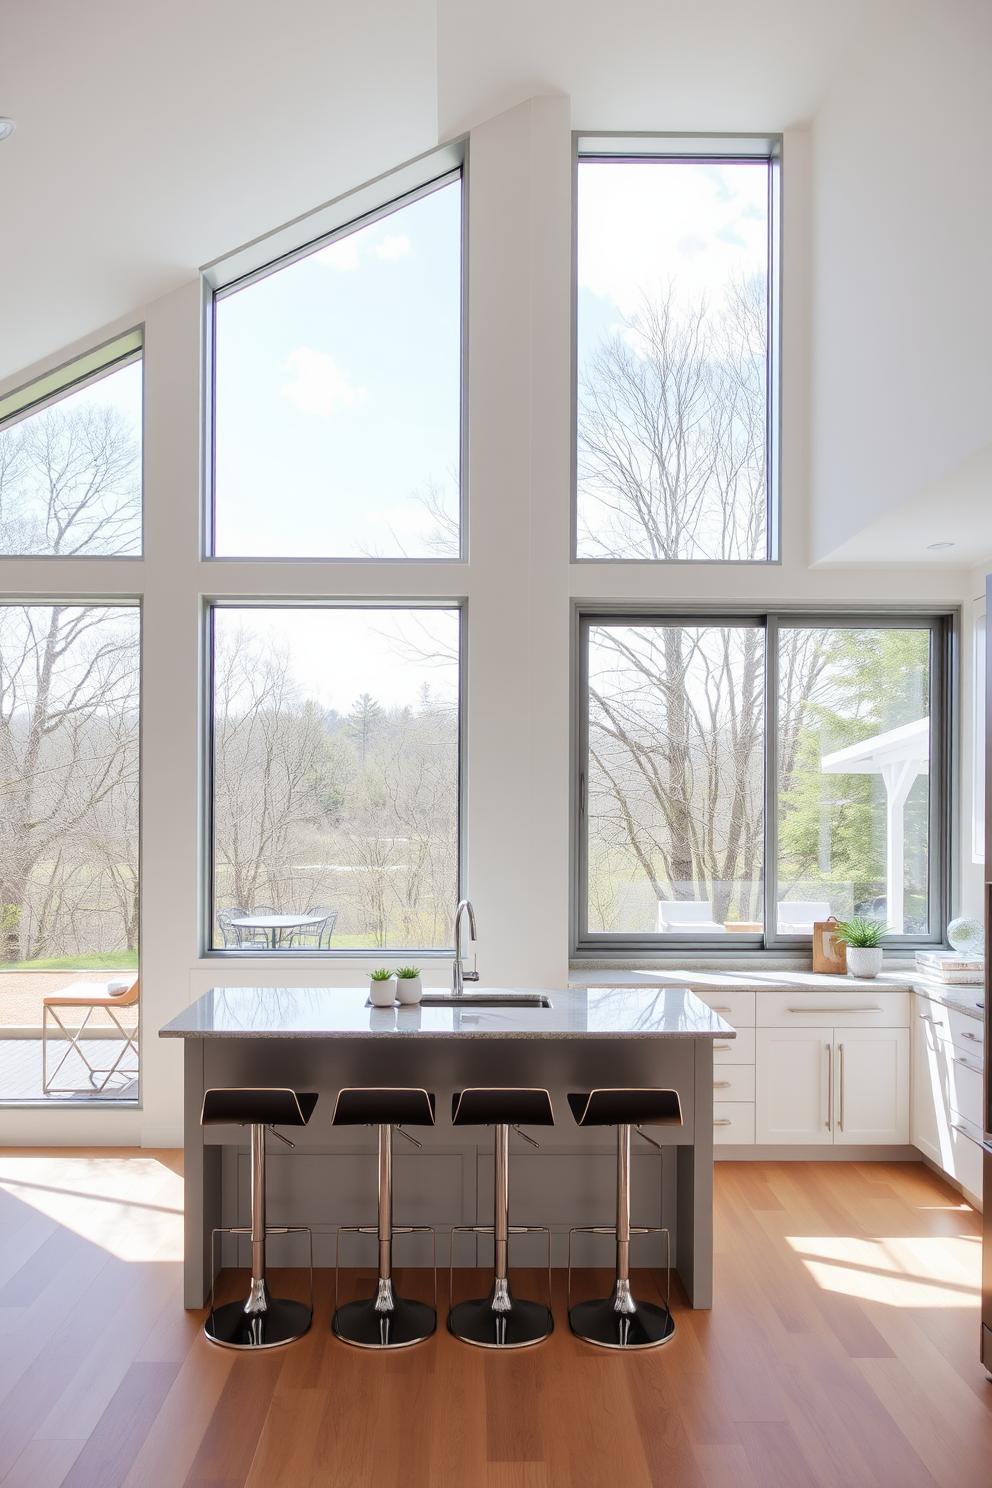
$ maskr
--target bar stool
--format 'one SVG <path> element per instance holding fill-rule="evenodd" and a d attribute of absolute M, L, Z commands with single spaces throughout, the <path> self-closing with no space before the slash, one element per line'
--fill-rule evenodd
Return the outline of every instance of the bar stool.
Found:
<path fill-rule="evenodd" d="M 313 1233 L 305 1226 L 266 1226 L 265 1151 L 265 1127 L 290 1148 L 296 1145 L 274 1129 L 276 1125 L 301 1127 L 307 1125 L 318 1100 L 317 1093 L 300 1093 L 288 1088 L 256 1088 L 212 1088 L 205 1091 L 200 1125 L 249 1125 L 251 1129 L 251 1226 L 213 1229 L 211 1239 L 211 1307 L 203 1329 L 210 1342 L 234 1349 L 274 1348 L 296 1340 L 310 1328 L 313 1311 Z M 292 1300 L 271 1298 L 267 1287 L 265 1245 L 267 1234 L 305 1233 L 310 1236 L 310 1307 Z M 246 1301 L 229 1303 L 217 1309 L 214 1304 L 214 1244 L 217 1233 L 251 1235 L 251 1287 Z"/>
<path fill-rule="evenodd" d="M 517 1348 L 539 1343 L 552 1332 L 551 1291 L 551 1236 L 548 1227 L 508 1225 L 508 1147 L 510 1126 L 535 1148 L 540 1145 L 518 1129 L 520 1124 L 554 1126 L 551 1098 L 545 1089 L 513 1088 L 478 1088 L 464 1090 L 452 1097 L 452 1122 L 454 1126 L 477 1125 L 495 1126 L 494 1225 L 485 1226 L 456 1226 L 451 1233 L 449 1256 L 449 1301 L 453 1295 L 453 1250 L 455 1233 L 493 1234 L 494 1240 L 494 1282 L 488 1297 L 452 1304 L 448 1317 L 448 1329 L 463 1342 L 490 1348 Z M 544 1233 L 548 1236 L 548 1306 L 512 1297 L 508 1280 L 508 1239 L 511 1234 Z"/>
<path fill-rule="evenodd" d="M 651 1348 L 667 1342 L 675 1333 L 670 1308 L 670 1238 L 667 1228 L 630 1226 L 630 1150 L 632 1125 L 652 1146 L 661 1147 L 639 1129 L 644 1125 L 682 1126 L 680 1099 L 676 1090 L 655 1088 L 613 1089 L 567 1094 L 574 1118 L 579 1127 L 617 1126 L 617 1225 L 609 1227 L 587 1226 L 574 1227 L 569 1233 L 567 1297 L 570 1327 L 577 1336 L 590 1343 L 609 1348 Z M 616 1278 L 611 1297 L 571 1305 L 572 1234 L 581 1232 L 616 1235 Z M 629 1264 L 630 1236 L 662 1232 L 666 1237 L 666 1300 L 664 1308 L 633 1298 L 630 1291 Z"/>
<path fill-rule="evenodd" d="M 394 1125 L 406 1139 L 418 1148 L 422 1145 L 402 1128 L 406 1125 L 435 1126 L 435 1095 L 418 1088 L 345 1088 L 339 1092 L 332 1117 L 332 1126 L 378 1125 L 378 1226 L 341 1226 L 337 1232 L 335 1267 L 335 1310 L 332 1323 L 333 1332 L 346 1343 L 370 1349 L 398 1348 L 415 1345 L 433 1334 L 436 1328 L 437 1279 L 435 1230 L 427 1226 L 392 1226 L 392 1132 Z M 434 1237 L 434 1305 L 395 1296 L 391 1272 L 393 1234 L 430 1233 Z M 378 1235 L 378 1282 L 376 1296 L 338 1306 L 339 1245 L 341 1232 Z"/>

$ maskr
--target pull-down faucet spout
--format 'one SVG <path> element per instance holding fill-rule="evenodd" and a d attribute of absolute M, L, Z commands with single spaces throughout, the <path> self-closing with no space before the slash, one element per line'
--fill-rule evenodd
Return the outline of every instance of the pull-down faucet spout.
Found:
<path fill-rule="evenodd" d="M 457 906 L 454 924 L 455 953 L 453 962 L 452 993 L 456 996 L 464 995 L 464 981 L 479 981 L 479 971 L 464 972 L 461 933 L 462 914 L 467 911 L 471 941 L 477 940 L 476 920 L 471 902 L 464 898 Z"/>

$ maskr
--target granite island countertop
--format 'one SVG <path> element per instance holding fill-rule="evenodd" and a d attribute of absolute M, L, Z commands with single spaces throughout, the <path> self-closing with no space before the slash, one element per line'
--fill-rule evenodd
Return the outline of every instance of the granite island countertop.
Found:
<path fill-rule="evenodd" d="M 720 990 L 754 991 L 811 990 L 853 991 L 886 990 L 894 992 L 914 991 L 950 1008 L 956 1009 L 978 1020 L 984 1020 L 984 987 L 980 984 L 948 984 L 925 977 L 911 969 L 882 971 L 878 977 L 870 980 L 794 970 L 752 970 L 737 968 L 723 971 L 677 968 L 670 970 L 575 972 L 570 975 L 570 984 L 590 989 L 681 986 L 705 995 Z"/>
<path fill-rule="evenodd" d="M 490 1039 L 659 1038 L 690 1039 L 735 1037 L 735 1030 L 682 984 L 634 986 L 482 989 L 486 992 L 541 992 L 551 1000 L 551 1008 L 472 1006 L 472 993 L 466 993 L 463 1006 L 398 1006 L 382 1009 L 368 1007 L 366 988 L 213 987 L 160 1030 L 160 1037 L 213 1039 L 276 1038 L 301 1039 L 344 1038 L 459 1038 Z"/>

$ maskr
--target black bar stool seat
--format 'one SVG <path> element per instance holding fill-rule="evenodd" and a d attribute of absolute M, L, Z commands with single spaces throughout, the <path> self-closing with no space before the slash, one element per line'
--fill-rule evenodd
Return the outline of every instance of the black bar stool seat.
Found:
<path fill-rule="evenodd" d="M 489 1226 L 459 1226 L 452 1228 L 449 1255 L 449 1301 L 453 1296 L 453 1253 L 455 1233 L 493 1234 L 494 1240 L 494 1282 L 488 1297 L 452 1304 L 448 1317 L 448 1329 L 463 1342 L 490 1348 L 518 1348 L 539 1343 L 553 1331 L 551 1304 L 551 1236 L 548 1227 L 508 1225 L 508 1146 L 510 1126 L 535 1147 L 539 1145 L 519 1130 L 520 1124 L 554 1126 L 554 1116 L 549 1091 L 538 1088 L 470 1088 L 455 1094 L 452 1099 L 452 1125 L 495 1125 L 494 1223 Z M 545 1233 L 548 1239 L 548 1306 L 512 1297 L 508 1280 L 508 1241 L 510 1234 Z"/>
<path fill-rule="evenodd" d="M 436 1329 L 436 1237 L 434 1243 L 434 1306 L 395 1295 L 392 1278 L 392 1243 L 394 1234 L 429 1233 L 435 1237 L 432 1227 L 392 1225 L 392 1132 L 394 1127 L 417 1148 L 422 1145 L 402 1129 L 405 1125 L 435 1126 L 435 1094 L 417 1088 L 363 1087 L 340 1090 L 330 1122 L 334 1126 L 374 1125 L 378 1127 L 378 1222 L 376 1226 L 340 1226 L 337 1231 L 335 1271 L 335 1310 L 332 1325 L 334 1333 L 348 1344 L 371 1349 L 408 1347 L 430 1337 Z M 340 1237 L 342 1233 L 376 1234 L 378 1241 L 378 1280 L 376 1296 L 338 1306 Z"/>
<path fill-rule="evenodd" d="M 212 1343 L 229 1348 L 250 1350 L 277 1347 L 296 1340 L 310 1328 L 313 1312 L 313 1255 L 312 1232 L 306 1226 L 270 1226 L 266 1225 L 265 1144 L 266 1127 L 287 1146 L 295 1145 L 274 1129 L 278 1126 L 306 1127 L 316 1106 L 319 1095 L 278 1087 L 209 1088 L 204 1094 L 200 1125 L 248 1125 L 251 1129 L 251 1226 L 214 1229 L 211 1239 L 211 1307 L 203 1329 Z M 266 1280 L 266 1238 L 268 1234 L 307 1233 L 310 1237 L 310 1305 L 270 1296 Z M 217 1309 L 214 1304 L 215 1242 L 217 1233 L 250 1234 L 252 1255 L 250 1292 L 246 1301 L 229 1303 Z"/>
<path fill-rule="evenodd" d="M 654 1146 L 659 1146 L 640 1129 L 644 1126 L 682 1126 L 683 1118 L 677 1090 L 649 1087 L 644 1088 L 604 1088 L 568 1094 L 567 1098 L 575 1121 L 581 1127 L 616 1126 L 618 1134 L 616 1226 L 575 1226 L 569 1233 L 568 1276 L 569 1323 L 573 1332 L 585 1341 L 602 1347 L 634 1349 L 655 1347 L 668 1342 L 675 1332 L 670 1309 L 670 1238 L 667 1228 L 630 1226 L 630 1141 L 633 1126 Z M 616 1279 L 611 1297 L 571 1305 L 572 1236 L 576 1233 L 614 1234 L 616 1238 Z M 666 1235 L 666 1302 L 664 1308 L 632 1297 L 629 1274 L 630 1236 L 653 1233 Z"/>

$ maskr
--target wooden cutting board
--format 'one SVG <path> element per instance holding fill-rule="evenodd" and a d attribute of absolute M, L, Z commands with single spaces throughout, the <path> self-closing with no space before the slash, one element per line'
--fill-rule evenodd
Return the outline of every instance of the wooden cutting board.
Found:
<path fill-rule="evenodd" d="M 832 916 L 825 922 L 814 922 L 812 940 L 812 968 L 814 972 L 843 975 L 847 971 L 846 954 L 846 944 L 837 937 L 837 919 Z"/>

